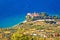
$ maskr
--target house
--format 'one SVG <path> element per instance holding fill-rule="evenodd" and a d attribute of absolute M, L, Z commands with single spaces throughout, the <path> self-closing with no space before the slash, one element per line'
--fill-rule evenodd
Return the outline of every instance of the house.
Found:
<path fill-rule="evenodd" d="M 56 23 L 56 24 L 60 24 L 60 21 L 59 21 L 57 22 Z"/>
<path fill-rule="evenodd" d="M 32 17 L 34 22 L 37 21 L 51 21 L 49 22 L 54 21 L 55 21 L 55 18 L 54 20 L 52 16 L 49 16 L 46 14 L 42 16 L 42 14 L 34 12 L 35 13 L 27 13 L 28 17 L 29 15 L 31 19 Z"/>
<path fill-rule="evenodd" d="M 31 16 L 29 17 L 34 17 L 41 16 L 39 14 L 34 12 L 35 13 L 27 13 L 27 15 Z"/>
<path fill-rule="evenodd" d="M 56 19 L 56 24 L 59 24 L 60 26 L 60 17 L 57 21 Z"/>
<path fill-rule="evenodd" d="M 12 33 L 10 31 L 6 31 L 3 33 L 7 34 Z"/>

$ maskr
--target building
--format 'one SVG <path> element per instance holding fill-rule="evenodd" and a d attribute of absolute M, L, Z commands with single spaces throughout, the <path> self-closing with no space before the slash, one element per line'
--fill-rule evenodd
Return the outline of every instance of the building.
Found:
<path fill-rule="evenodd" d="M 56 24 L 60 24 L 60 19 L 58 19 L 56 23 Z"/>
<path fill-rule="evenodd" d="M 49 16 L 46 14 L 42 15 L 44 14 L 40 14 L 35 12 L 33 13 L 27 13 L 27 15 L 29 15 L 32 19 L 33 17 L 33 21 L 37 21 L 35 20 L 40 21 L 56 21 L 51 17 L 53 16 Z"/>

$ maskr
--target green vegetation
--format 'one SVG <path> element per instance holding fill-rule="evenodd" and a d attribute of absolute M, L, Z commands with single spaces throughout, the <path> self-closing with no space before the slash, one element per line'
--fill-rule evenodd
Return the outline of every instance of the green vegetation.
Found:
<path fill-rule="evenodd" d="M 60 24 L 48 24 L 48 23 L 44 22 L 43 21 L 41 22 L 41 21 L 37 21 L 37 22 L 26 22 L 26 23 L 22 23 L 23 24 L 18 25 L 10 29 L 10 28 L 7 28 L 7 29 L 0 29 L 2 31 L 0 31 L 0 38 L 2 40 L 4 39 L 4 40 L 59 40 L 60 39 L 60 28 L 59 28 Z M 22 28 L 21 26 L 23 26 Z M 1 34 L 2 33 L 2 35 Z M 3 35 L 4 35 L 4 36 Z M 3 37 L 2 36 L 3 36 Z"/>
<path fill-rule="evenodd" d="M 34 19 L 32 18 L 28 15 L 26 17 L 27 22 L 28 21 L 32 21 Z"/>
<path fill-rule="evenodd" d="M 32 21 L 40 19 L 55 19 L 55 20 L 60 18 L 58 15 L 51 16 L 47 14 L 49 13 L 43 12 L 39 12 L 41 13 L 36 14 L 38 13 L 31 13 L 31 15 L 27 15 L 26 18 L 27 21 Z"/>
<path fill-rule="evenodd" d="M 60 35 L 59 33 L 60 33 L 60 29 L 56 27 L 60 26 L 60 25 L 57 25 L 57 24 L 48 24 L 44 22 L 42 23 L 42 22 L 36 22 L 36 23 L 33 22 L 33 23 L 32 22 L 28 22 L 23 24 L 24 25 L 23 28 L 18 29 L 17 32 L 13 33 L 13 35 L 11 36 L 11 40 L 59 40 L 60 39 L 60 36 L 59 35 Z M 39 23 L 39 24 L 36 24 L 36 23 Z M 44 35 L 47 37 L 44 37 Z M 40 23 L 41 23 L 41 24 Z M 43 23 L 44 23 L 44 24 Z M 41 25 L 42 24 L 42 25 Z M 21 25 L 20 25 L 21 26 Z"/>

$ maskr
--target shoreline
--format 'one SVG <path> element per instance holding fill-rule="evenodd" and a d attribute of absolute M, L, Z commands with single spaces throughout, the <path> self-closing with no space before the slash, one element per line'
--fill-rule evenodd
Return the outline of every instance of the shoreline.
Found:
<path fill-rule="evenodd" d="M 5 28 L 0 28 L 1 29 L 8 29 L 13 28 L 22 23 L 28 22 L 25 20 L 21 22 L 19 22 L 19 23 L 9 27 Z"/>
<path fill-rule="evenodd" d="M 18 25 L 22 23 L 28 22 L 25 20 L 21 22 L 20 22 L 17 24 L 11 27 L 8 28 L 11 28 L 16 27 Z"/>

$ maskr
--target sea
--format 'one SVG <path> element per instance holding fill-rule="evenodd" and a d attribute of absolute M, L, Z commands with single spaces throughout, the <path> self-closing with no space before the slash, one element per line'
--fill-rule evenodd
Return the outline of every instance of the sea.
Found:
<path fill-rule="evenodd" d="M 24 22 L 26 18 L 24 17 L 26 16 L 15 15 L 17 16 L 10 16 L 2 18 L 0 18 L 0 28 L 9 28 L 14 26 L 18 24 L 23 22 L 23 20 Z"/>

